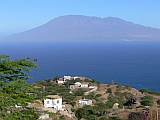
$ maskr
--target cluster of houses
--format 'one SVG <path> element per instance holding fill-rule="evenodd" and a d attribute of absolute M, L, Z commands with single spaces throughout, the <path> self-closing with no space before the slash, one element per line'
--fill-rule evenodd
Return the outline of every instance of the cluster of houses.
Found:
<path fill-rule="evenodd" d="M 74 85 L 70 85 L 70 89 L 73 90 L 76 88 L 94 88 L 94 86 L 89 86 L 89 82 L 83 82 L 85 81 L 81 82 L 75 82 Z M 77 80 L 75 79 L 85 80 L 86 78 L 85 77 L 77 76 L 74 77 L 70 76 L 64 76 L 64 77 L 57 80 L 57 83 L 60 84 L 64 84 L 64 83 L 68 81 L 66 80 Z"/>
<path fill-rule="evenodd" d="M 45 98 L 47 99 L 44 99 L 44 108 L 55 108 L 57 111 L 62 110 L 63 106 L 62 108 L 63 104 L 62 106 L 62 97 L 61 97 L 58 95 L 49 95 Z M 78 102 L 78 104 L 82 105 L 80 106 L 85 105 L 92 105 L 92 100 L 88 99 L 83 98 L 85 99 L 80 99 Z"/>
<path fill-rule="evenodd" d="M 61 96 L 57 95 L 48 95 L 43 101 L 43 102 L 39 100 L 38 99 L 35 103 L 31 103 L 30 102 L 29 107 L 34 107 L 45 110 L 54 110 L 54 112 L 59 111 L 65 111 L 66 109 L 64 104 L 63 106 L 63 98 Z M 89 82 L 75 82 L 74 85 L 70 85 L 70 89 L 72 90 L 76 88 L 94 88 L 94 86 L 89 86 Z M 63 84 L 68 80 L 76 80 L 77 78 L 83 81 L 87 78 L 83 77 L 79 77 L 79 76 L 74 77 L 68 76 L 64 76 L 64 77 L 57 80 L 58 85 L 59 84 Z M 85 105 L 92 105 L 92 100 L 88 99 L 84 99 L 86 98 L 82 99 L 81 99 L 77 101 L 78 108 L 79 107 L 83 107 Z M 48 114 L 47 116 L 43 115 L 43 117 L 48 117 Z M 38 88 L 40 87 L 36 87 L 34 88 Z M 36 103 L 37 101 L 38 103 L 38 104 Z"/>
<path fill-rule="evenodd" d="M 62 101 L 62 97 L 61 97 L 58 95 L 49 95 L 45 98 L 47 99 L 44 99 L 44 108 L 54 108 L 59 111 L 60 110 L 64 109 L 63 108 Z M 64 76 L 64 77 L 57 80 L 58 85 L 59 84 L 63 84 L 68 80 L 76 80 L 77 78 L 81 80 L 85 80 L 86 79 L 85 77 L 77 76 L 74 77 L 70 76 Z M 70 85 L 70 89 L 72 90 L 76 88 L 94 88 L 93 86 L 89 86 L 89 82 L 75 82 L 74 85 Z M 78 102 L 78 103 L 80 106 L 87 105 L 92 105 L 92 100 L 86 99 L 80 99 Z"/>
<path fill-rule="evenodd" d="M 64 83 L 68 81 L 66 80 L 77 80 L 75 79 L 85 80 L 86 78 L 85 77 L 77 76 L 74 77 L 70 76 L 64 76 L 64 77 L 57 80 L 57 83 L 60 84 L 64 84 Z"/>
<path fill-rule="evenodd" d="M 44 99 L 44 108 L 55 108 L 57 110 L 61 110 L 63 105 L 62 104 L 62 97 L 61 97 L 57 95 L 49 95 L 45 98 L 47 99 Z M 86 79 L 85 77 L 77 76 L 74 77 L 70 76 L 64 76 L 64 77 L 57 80 L 57 83 L 60 84 L 64 84 L 64 83 L 68 81 L 66 80 L 76 80 L 77 78 L 81 80 L 85 80 Z M 92 89 L 92 86 L 89 86 L 89 82 L 75 82 L 74 85 L 70 85 L 70 89 L 72 90 L 76 88 L 89 88 L 91 87 Z M 92 100 L 86 99 L 80 99 L 78 102 L 78 104 L 83 105 L 92 105 Z"/>

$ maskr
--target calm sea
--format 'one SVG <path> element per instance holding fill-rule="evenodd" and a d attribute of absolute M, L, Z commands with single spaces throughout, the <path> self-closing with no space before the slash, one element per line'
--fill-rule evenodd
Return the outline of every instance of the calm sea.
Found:
<path fill-rule="evenodd" d="M 44 42 L 8 43 L 0 42 L 0 54 L 5 54 L 10 56 L 14 59 L 18 59 L 30 56 L 32 58 L 37 58 L 38 60 L 37 64 L 39 65 L 39 69 L 33 69 L 30 76 L 34 78 L 30 83 L 48 78 L 54 78 L 54 76 L 58 76 L 62 77 L 65 75 L 77 76 L 75 75 L 83 76 L 101 81 L 103 83 L 110 83 L 112 79 L 116 82 L 124 85 L 129 84 L 133 87 L 138 89 L 145 88 L 151 90 L 160 91 L 160 42 Z"/>

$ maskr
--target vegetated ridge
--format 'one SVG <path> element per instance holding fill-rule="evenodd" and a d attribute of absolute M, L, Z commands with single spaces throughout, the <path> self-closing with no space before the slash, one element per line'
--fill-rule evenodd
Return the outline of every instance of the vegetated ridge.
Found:
<path fill-rule="evenodd" d="M 6 40 L 19 41 L 141 41 L 156 40 L 160 40 L 160 29 L 153 28 L 140 25 L 132 23 L 133 22 L 128 22 L 122 19 L 113 17 L 100 18 L 98 17 L 92 17 L 80 15 L 68 15 L 64 16 L 61 16 L 54 19 L 53 19 L 45 24 L 29 30 L 19 33 L 13 35 L 6 38 Z"/>

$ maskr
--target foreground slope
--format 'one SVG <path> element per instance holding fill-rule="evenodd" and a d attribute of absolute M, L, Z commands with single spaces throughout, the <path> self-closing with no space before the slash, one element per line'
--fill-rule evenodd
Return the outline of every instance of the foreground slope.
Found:
<path fill-rule="evenodd" d="M 119 18 L 107 17 L 105 18 L 91 17 L 79 15 L 68 15 L 66 16 L 62 16 L 54 19 L 41 26 L 19 33 L 13 35 L 6 38 L 6 40 L 21 41 L 73 41 L 108 41 L 113 40 L 120 41 L 145 40 L 160 40 L 160 29 L 158 29 L 147 27 L 129 22 L 126 21 Z"/>

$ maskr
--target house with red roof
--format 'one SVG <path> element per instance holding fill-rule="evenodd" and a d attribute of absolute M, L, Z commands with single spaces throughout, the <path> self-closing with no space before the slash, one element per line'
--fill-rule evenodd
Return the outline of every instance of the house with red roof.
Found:
<path fill-rule="evenodd" d="M 58 95 L 49 95 L 45 98 L 47 99 L 44 99 L 44 107 L 47 108 L 55 108 L 57 110 L 61 110 L 62 108 L 62 97 L 61 97 Z"/>
<path fill-rule="evenodd" d="M 89 82 L 82 82 L 81 85 L 81 87 L 89 87 Z"/>

